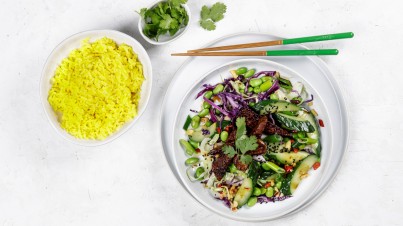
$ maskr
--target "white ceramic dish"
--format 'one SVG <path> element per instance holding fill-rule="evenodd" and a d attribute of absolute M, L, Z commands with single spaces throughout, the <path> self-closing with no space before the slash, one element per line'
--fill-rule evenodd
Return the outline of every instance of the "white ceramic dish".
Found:
<path fill-rule="evenodd" d="M 140 43 L 133 38 L 123 33 L 112 30 L 95 30 L 91 31 L 87 31 L 76 34 L 64 40 L 52 51 L 45 64 L 42 72 L 42 76 L 40 84 L 40 95 L 42 104 L 47 117 L 52 126 L 61 136 L 67 140 L 80 145 L 89 146 L 95 146 L 107 143 L 115 139 L 124 133 L 137 122 L 145 110 L 150 97 L 152 85 L 152 69 L 151 62 L 147 53 Z M 138 114 L 132 121 L 128 122 L 112 135 L 103 140 L 85 140 L 76 138 L 68 133 L 63 129 L 62 129 L 55 113 L 47 100 L 49 91 L 51 87 L 50 79 L 52 78 L 57 67 L 61 62 L 71 51 L 80 47 L 82 39 L 89 38 L 91 42 L 103 37 L 107 37 L 113 40 L 118 44 L 124 43 L 132 47 L 134 52 L 138 54 L 138 57 L 143 66 L 143 71 L 145 78 L 142 87 L 141 96 L 138 108 Z"/>
<path fill-rule="evenodd" d="M 143 28 L 145 24 L 145 21 L 141 18 L 139 19 L 138 26 L 139 32 L 144 39 L 151 44 L 156 45 L 162 45 L 167 44 L 176 40 L 180 37 L 188 30 L 190 21 L 191 19 L 191 12 L 189 8 L 186 4 L 182 4 L 187 13 L 189 18 L 189 22 L 188 25 L 183 28 L 182 28 L 173 36 L 168 35 L 170 34 L 165 34 L 160 36 L 158 41 L 156 41 L 147 37 L 143 32 Z M 147 7 L 149 9 L 154 7 L 159 4 L 157 3 L 164 2 L 160 0 L 156 2 Z"/>
<path fill-rule="evenodd" d="M 336 83 L 322 61 L 316 57 L 270 58 L 276 61 L 284 63 L 286 66 L 273 62 L 256 58 L 227 63 L 237 58 L 208 58 L 196 57 L 188 59 L 175 75 L 164 99 L 161 118 L 161 136 L 166 158 L 175 176 L 188 193 L 200 203 L 212 211 L 228 218 L 245 221 L 264 221 L 276 219 L 297 212 L 317 198 L 325 189 L 333 179 L 344 155 L 346 148 L 348 136 L 348 126 L 345 106 L 342 96 Z M 315 96 L 314 107 L 319 113 L 319 118 L 324 121 L 325 127 L 321 129 L 322 135 L 322 166 L 316 171 L 312 171 L 310 177 L 303 181 L 293 198 L 273 204 L 257 205 L 252 208 L 244 208 L 237 212 L 232 212 L 219 201 L 213 199 L 199 183 L 192 183 L 186 178 L 184 162 L 186 158 L 177 140 L 185 135 L 181 127 L 191 106 L 201 105 L 193 100 L 202 83 L 213 83 L 219 81 L 219 74 L 226 74 L 229 69 L 241 66 L 255 67 L 259 70 L 278 70 L 283 75 L 302 81 L 307 87 L 309 92 Z M 211 45 L 225 45 L 237 43 L 281 39 L 278 37 L 265 34 L 246 33 L 230 36 L 216 41 Z M 209 73 L 206 68 L 213 69 Z M 171 109 L 178 109 L 176 112 Z"/>

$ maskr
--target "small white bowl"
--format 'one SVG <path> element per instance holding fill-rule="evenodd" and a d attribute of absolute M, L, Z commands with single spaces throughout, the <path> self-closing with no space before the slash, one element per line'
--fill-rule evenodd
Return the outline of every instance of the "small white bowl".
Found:
<path fill-rule="evenodd" d="M 188 30 L 190 21 L 191 19 L 191 13 L 189 8 L 186 4 L 182 4 L 183 7 L 186 11 L 188 15 L 189 19 L 189 23 L 185 27 L 180 29 L 174 36 L 170 36 L 168 33 L 163 35 L 160 35 L 158 41 L 156 41 L 147 37 L 143 32 L 144 24 L 145 26 L 145 22 L 142 17 L 139 19 L 138 26 L 139 32 L 144 39 L 151 44 L 156 45 L 161 45 L 166 44 L 172 42 L 177 39 L 181 36 Z M 158 3 L 163 2 L 165 2 L 160 0 L 147 7 L 147 9 L 148 9 L 152 8 L 158 5 Z"/>
<path fill-rule="evenodd" d="M 58 45 L 52 52 L 48 58 L 44 66 L 40 83 L 40 97 L 44 110 L 49 121 L 53 128 L 65 139 L 76 144 L 87 146 L 96 146 L 105 144 L 115 139 L 127 131 L 137 122 L 145 110 L 150 97 L 152 85 L 152 67 L 150 59 L 147 53 L 141 44 L 133 38 L 121 32 L 112 30 L 93 30 L 79 33 L 67 38 Z M 143 66 L 143 72 L 145 79 L 142 85 L 141 95 L 138 107 L 138 115 L 131 121 L 126 123 L 117 131 L 105 139 L 103 140 L 91 140 L 79 139 L 66 132 L 61 126 L 57 118 L 56 114 L 53 110 L 48 101 L 48 93 L 52 86 L 50 81 L 54 74 L 56 69 L 65 57 L 66 58 L 72 50 L 80 48 L 82 40 L 88 38 L 92 42 L 103 37 L 107 37 L 113 40 L 118 44 L 124 43 L 132 47 L 134 52 L 137 54 L 139 59 Z"/>

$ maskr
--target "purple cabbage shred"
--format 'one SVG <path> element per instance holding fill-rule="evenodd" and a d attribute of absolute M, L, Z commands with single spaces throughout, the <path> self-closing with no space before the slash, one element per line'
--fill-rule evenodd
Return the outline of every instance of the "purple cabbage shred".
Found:
<path fill-rule="evenodd" d="M 282 201 L 291 197 L 293 196 L 288 196 L 272 197 L 268 197 L 265 195 L 261 195 L 257 197 L 257 202 L 261 203 L 259 204 L 271 202 Z"/>

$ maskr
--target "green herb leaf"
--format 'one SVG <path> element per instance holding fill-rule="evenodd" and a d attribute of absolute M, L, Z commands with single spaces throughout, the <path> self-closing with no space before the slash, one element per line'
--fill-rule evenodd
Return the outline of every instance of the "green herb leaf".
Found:
<path fill-rule="evenodd" d="M 224 17 L 224 13 L 225 13 L 227 8 L 225 4 L 218 2 L 211 7 L 210 12 L 210 18 L 215 22 L 222 20 Z"/>
<path fill-rule="evenodd" d="M 222 20 L 224 17 L 224 12 L 225 14 L 227 8 L 225 4 L 218 2 L 217 2 L 210 8 L 206 6 L 203 6 L 200 13 L 201 20 L 200 21 L 200 25 L 205 29 L 210 31 L 211 30 L 215 30 L 216 26 L 215 27 L 215 22 Z"/>
<path fill-rule="evenodd" d="M 225 147 L 224 145 L 222 149 L 224 153 L 225 154 L 229 156 L 227 157 L 233 158 L 237 152 L 235 150 L 232 146 L 225 145 Z"/>
<path fill-rule="evenodd" d="M 160 21 L 159 26 L 160 28 L 165 29 L 169 29 L 171 26 L 172 20 L 173 20 L 171 16 L 167 14 L 163 14 L 165 15 L 162 15 L 163 20 Z"/>
<path fill-rule="evenodd" d="M 236 139 L 240 139 L 243 135 L 246 135 L 246 126 L 245 117 L 240 117 L 238 118 L 237 118 L 236 122 L 237 130 L 236 135 Z"/>
<path fill-rule="evenodd" d="M 182 4 L 188 3 L 187 2 L 187 0 L 169 0 L 169 1 L 172 5 L 173 6 L 177 7 L 181 5 Z"/>
<path fill-rule="evenodd" d="M 241 139 L 237 139 L 235 143 L 236 144 L 236 148 L 243 154 L 244 154 L 249 151 L 256 150 L 257 146 L 258 148 L 257 140 L 256 136 L 251 136 L 249 137 L 245 136 L 245 138 Z"/>
<path fill-rule="evenodd" d="M 200 14 L 202 20 L 206 20 L 209 19 L 210 15 L 210 10 L 207 6 L 203 6 Z"/>
<path fill-rule="evenodd" d="M 250 155 L 241 155 L 240 160 L 241 162 L 247 165 L 252 162 L 252 156 Z"/>
<path fill-rule="evenodd" d="M 217 29 L 216 28 L 216 26 L 212 20 L 201 20 L 200 23 L 201 27 L 209 31 Z"/>
<path fill-rule="evenodd" d="M 141 12 L 138 12 L 141 17 L 141 18 L 145 19 L 146 11 L 147 13 L 147 8 L 143 8 L 139 11 Z"/>
<path fill-rule="evenodd" d="M 145 8 L 141 9 L 139 13 L 145 23 L 143 28 L 143 32 L 148 38 L 154 39 L 158 41 L 158 37 L 167 33 L 172 36 L 176 34 L 180 29 L 188 24 L 189 18 L 188 14 L 184 8 L 181 4 L 185 4 L 188 0 L 168 0 L 165 2 L 161 2 L 156 6 L 154 8 L 148 9 Z"/>

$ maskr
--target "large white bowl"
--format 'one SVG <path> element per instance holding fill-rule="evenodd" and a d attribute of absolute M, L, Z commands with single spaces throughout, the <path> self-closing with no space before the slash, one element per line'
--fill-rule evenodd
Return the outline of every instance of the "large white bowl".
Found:
<path fill-rule="evenodd" d="M 112 30 L 93 30 L 79 33 L 69 37 L 60 43 L 52 52 L 48 58 L 44 66 L 40 83 L 40 96 L 43 107 L 47 117 L 52 126 L 61 136 L 67 140 L 80 145 L 89 146 L 95 146 L 107 143 L 115 139 L 124 133 L 138 121 L 145 110 L 150 97 L 152 85 L 152 68 L 150 59 L 146 51 L 140 43 L 133 38 L 121 32 Z M 66 58 L 71 51 L 80 47 L 83 39 L 89 38 L 91 42 L 104 37 L 107 37 L 113 40 L 118 44 L 124 43 L 132 47 L 134 52 L 137 54 L 139 59 L 143 66 L 143 72 L 145 79 L 142 85 L 141 96 L 138 107 L 138 115 L 132 120 L 123 125 L 118 131 L 103 140 L 91 140 L 79 139 L 66 132 L 61 126 L 57 119 L 56 113 L 53 110 L 48 101 L 48 93 L 52 86 L 50 81 L 54 74 L 56 69 L 64 58 Z"/>
<path fill-rule="evenodd" d="M 151 44 L 156 45 L 162 45 L 167 44 L 176 40 L 180 37 L 188 30 L 191 18 L 191 12 L 189 8 L 186 4 L 182 4 L 183 7 L 186 11 L 188 15 L 189 19 L 189 23 L 185 27 L 180 29 L 175 35 L 171 36 L 168 34 L 166 34 L 159 36 L 159 40 L 157 41 L 153 39 L 148 38 L 144 33 L 143 30 L 145 23 L 145 21 L 141 18 L 139 19 L 138 26 L 139 32 L 144 39 Z M 146 8 L 150 9 L 153 8 L 158 5 L 158 3 L 166 1 L 164 0 L 158 0 L 152 4 L 148 7 Z"/>

